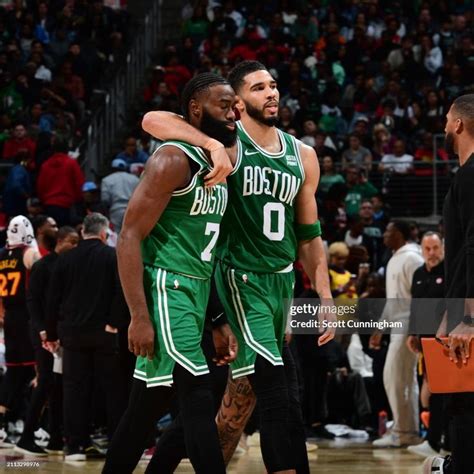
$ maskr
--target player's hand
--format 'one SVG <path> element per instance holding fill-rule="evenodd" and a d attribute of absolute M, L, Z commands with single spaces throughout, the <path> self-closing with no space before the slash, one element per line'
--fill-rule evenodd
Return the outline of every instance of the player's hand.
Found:
<path fill-rule="evenodd" d="M 213 169 L 204 177 L 206 187 L 211 187 L 223 182 L 225 182 L 226 177 L 233 171 L 233 166 L 224 146 L 221 143 L 221 146 L 213 148 L 210 152 L 210 156 L 213 164 Z"/>
<path fill-rule="evenodd" d="M 408 348 L 412 353 L 417 354 L 421 351 L 421 345 L 419 336 L 409 335 L 406 341 L 407 348 Z"/>
<path fill-rule="evenodd" d="M 147 357 L 151 361 L 154 355 L 154 348 L 155 332 L 148 315 L 144 317 L 132 319 L 128 329 L 128 347 L 130 352 L 137 356 Z"/>
<path fill-rule="evenodd" d="M 378 350 L 382 349 L 381 348 L 381 343 L 383 334 L 380 330 L 375 330 L 373 334 L 371 336 L 369 340 L 369 349 Z"/>
<path fill-rule="evenodd" d="M 236 338 L 228 324 L 225 324 L 213 329 L 212 334 L 216 355 L 212 360 L 219 366 L 226 365 L 235 360 L 237 356 L 238 348 L 238 344 Z"/>
<path fill-rule="evenodd" d="M 457 363 L 459 358 L 462 360 L 463 364 L 467 364 L 468 360 L 470 356 L 470 344 L 472 339 L 474 339 L 474 328 L 470 326 L 463 323 L 461 323 L 449 334 L 448 345 L 450 346 L 449 355 L 451 362 Z"/>
<path fill-rule="evenodd" d="M 328 327 L 322 328 L 324 331 L 322 335 L 318 337 L 318 346 L 321 346 L 325 344 L 334 339 L 336 332 L 336 324 L 337 320 L 336 313 L 330 310 L 334 307 L 334 301 L 330 298 L 323 299 L 322 297 L 321 302 L 321 307 L 326 308 L 326 310 L 320 311 L 318 313 L 318 318 L 321 325 L 322 325 L 324 320 L 328 323 Z"/>

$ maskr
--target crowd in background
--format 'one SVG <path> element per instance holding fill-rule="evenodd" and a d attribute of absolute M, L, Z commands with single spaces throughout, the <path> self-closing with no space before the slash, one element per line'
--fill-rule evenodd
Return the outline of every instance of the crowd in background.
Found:
<path fill-rule="evenodd" d="M 322 166 L 322 185 L 318 196 L 320 200 L 345 201 L 351 212 L 357 212 L 361 199 L 380 193 L 398 215 L 430 215 L 433 202 L 433 173 L 436 169 L 439 205 L 446 191 L 451 171 L 455 168 L 442 148 L 443 142 L 435 137 L 443 133 L 446 108 L 454 98 L 472 87 L 474 55 L 470 14 L 466 3 L 458 1 L 422 2 L 372 0 L 368 1 L 297 1 L 251 2 L 231 0 L 191 2 L 183 9 L 182 43 L 167 45 L 161 64 L 152 71 L 151 81 L 144 91 L 145 108 L 179 111 L 179 91 L 195 72 L 210 71 L 225 75 L 236 62 L 247 59 L 262 61 L 277 80 L 280 97 L 280 127 L 316 149 Z M 348 165 L 357 165 L 358 178 L 349 177 Z M 369 184 L 362 193 L 351 189 L 355 184 Z M 337 190 L 328 197 L 329 186 L 333 183 L 341 183 Z"/>
<path fill-rule="evenodd" d="M 442 135 L 447 108 L 453 98 L 472 88 L 474 54 L 470 14 L 463 2 L 414 2 L 352 1 L 268 2 L 264 4 L 230 0 L 224 2 L 204 1 L 186 5 L 182 12 L 182 42 L 165 44 L 161 64 L 152 68 L 150 80 L 143 92 L 143 112 L 152 109 L 180 112 L 179 94 L 183 86 L 196 72 L 211 71 L 225 75 L 241 59 L 257 59 L 265 64 L 277 80 L 280 93 L 280 127 L 316 149 L 320 161 L 321 181 L 317 196 L 324 230 L 330 242 L 345 240 L 347 230 L 359 240 L 361 202 L 365 199 L 372 199 L 375 213 L 407 217 L 427 216 L 433 213 L 435 200 L 439 211 L 456 165 L 443 149 Z M 99 1 L 15 2 L 13 7 L 0 9 L 0 25 L 3 16 L 3 88 L 3 132 L 0 138 L 3 161 L 17 164 L 3 185 L 3 209 L 7 217 L 26 212 L 26 198 L 38 197 L 44 205 L 68 208 L 81 201 L 81 193 L 76 190 L 64 200 L 53 198 L 57 193 L 38 184 L 37 178 L 45 161 L 54 154 L 54 141 L 72 157 L 81 134 L 80 124 L 87 112 L 94 82 L 123 48 L 127 32 L 127 15 L 121 10 L 114 10 Z M 136 128 L 124 138 L 122 151 L 115 158 L 121 158 L 123 170 L 139 176 L 147 159 L 160 142 L 141 131 L 139 115 Z M 49 182 L 48 187 L 70 187 L 67 177 L 60 175 L 56 184 Z M 51 74 L 40 73 L 46 68 Z"/>
<path fill-rule="evenodd" d="M 100 88 L 115 70 L 125 52 L 130 30 L 130 21 L 128 13 L 113 2 L 114 8 L 104 5 L 103 0 L 47 0 L 18 0 L 4 3 L 0 8 L 0 162 L 2 166 L 1 181 L 4 212 L 9 216 L 26 213 L 26 200 L 31 197 L 39 197 L 45 206 L 56 206 L 68 208 L 82 200 L 81 193 L 77 191 L 77 185 L 73 186 L 65 200 L 53 197 L 57 194 L 56 186 L 69 187 L 71 178 L 68 174 L 79 174 L 78 166 L 69 165 L 70 172 L 63 175 L 60 171 L 45 183 L 38 181 L 44 166 L 55 169 L 54 161 L 59 161 L 57 154 L 79 158 L 79 149 L 91 111 L 94 88 Z"/>
<path fill-rule="evenodd" d="M 474 50 L 470 12 L 465 1 L 318 0 L 257 2 L 208 0 L 186 5 L 182 13 L 182 42 L 165 46 L 162 62 L 151 71 L 151 78 L 143 92 L 144 110 L 180 111 L 179 96 L 184 84 L 196 73 L 210 71 L 225 75 L 239 60 L 256 59 L 266 65 L 277 80 L 280 93 L 280 128 L 316 149 L 322 174 L 316 199 L 329 256 L 331 288 L 335 299 L 350 300 L 385 297 L 385 270 L 394 250 L 383 237 L 391 218 L 428 215 L 432 209 L 434 177 L 440 204 L 456 167 L 435 137 L 443 133 L 445 113 L 454 98 L 472 88 Z M 4 235 L 9 218 L 21 213 L 32 218 L 43 213 L 62 225 L 80 225 L 86 215 L 98 211 L 109 217 L 111 235 L 120 231 L 124 211 L 145 163 L 159 142 L 136 127 L 124 140 L 123 149 L 111 163 L 111 174 L 99 182 L 86 181 L 71 151 L 77 144 L 97 74 L 121 54 L 127 31 L 127 16 L 106 6 L 100 1 L 52 1 L 16 2 L 10 8 L 0 8 L 0 107 L 2 159 L 14 162 L 3 189 L 3 211 L 0 215 L 0 231 Z M 378 413 L 391 411 L 384 392 L 381 372 L 388 344 L 386 339 L 379 354 L 369 351 L 366 340 L 337 341 L 316 352 L 313 340 L 296 337 L 301 370 L 305 416 L 309 431 L 321 437 L 334 437 L 323 426 L 330 420 L 376 432 Z M 422 238 L 419 227 L 414 223 L 400 231 L 405 243 L 416 247 Z M 296 296 L 312 294 L 303 273 L 299 274 Z"/>

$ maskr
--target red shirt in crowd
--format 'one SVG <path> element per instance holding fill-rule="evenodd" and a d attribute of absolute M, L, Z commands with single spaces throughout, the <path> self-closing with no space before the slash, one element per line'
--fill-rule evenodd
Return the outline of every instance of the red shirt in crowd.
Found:
<path fill-rule="evenodd" d="M 36 149 L 36 145 L 35 141 L 27 137 L 22 138 L 11 138 L 6 141 L 3 148 L 3 159 L 9 159 L 14 158 L 18 153 L 23 152 L 26 154 L 26 160 L 28 163 L 29 170 L 34 162 L 35 153 Z"/>
<path fill-rule="evenodd" d="M 82 200 L 82 186 L 85 180 L 83 173 L 77 162 L 66 154 L 62 153 L 56 153 L 45 161 L 40 170 L 37 182 L 37 190 L 38 196 L 44 206 L 56 206 L 64 208 L 69 208 L 74 204 Z"/>
<path fill-rule="evenodd" d="M 171 93 L 178 95 L 179 91 L 192 77 L 192 75 L 188 69 L 188 68 L 182 65 L 175 65 L 173 66 L 167 66 L 165 69 L 164 81 L 167 85 Z"/>
<path fill-rule="evenodd" d="M 432 149 L 428 149 L 423 147 L 423 146 L 415 150 L 414 157 L 414 172 L 416 176 L 433 176 L 433 156 L 434 154 Z M 447 171 L 447 166 L 448 156 L 445 150 L 441 149 L 437 149 L 438 155 L 437 159 L 438 163 L 436 166 L 438 176 L 440 174 L 444 175 Z M 445 164 L 442 162 L 446 162 Z"/>
<path fill-rule="evenodd" d="M 252 49 L 250 45 L 246 44 L 242 44 L 235 47 L 230 50 L 229 55 L 229 60 L 232 61 L 236 60 L 237 58 L 241 58 L 241 60 L 257 60 L 257 49 Z"/>

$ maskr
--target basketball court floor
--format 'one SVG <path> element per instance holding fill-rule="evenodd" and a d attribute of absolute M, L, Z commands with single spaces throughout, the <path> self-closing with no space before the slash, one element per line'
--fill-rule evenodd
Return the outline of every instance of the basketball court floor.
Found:
<path fill-rule="evenodd" d="M 423 459 L 410 453 L 404 449 L 373 449 L 369 443 L 354 443 L 343 439 L 335 441 L 318 443 L 320 448 L 309 453 L 311 473 L 352 474 L 421 474 Z M 103 462 L 64 462 L 61 457 L 38 458 L 21 456 L 12 450 L 0 450 L 0 472 L 25 472 L 38 474 L 55 473 L 60 474 L 100 473 Z M 247 453 L 233 460 L 228 469 L 228 474 L 264 474 L 265 470 L 261 458 L 259 447 L 251 447 Z M 187 461 L 183 461 L 176 472 L 181 473 L 194 473 L 191 464 Z M 148 461 L 142 461 L 134 472 L 138 474 L 143 474 Z M 30 465 L 21 465 L 21 463 L 30 463 Z"/>

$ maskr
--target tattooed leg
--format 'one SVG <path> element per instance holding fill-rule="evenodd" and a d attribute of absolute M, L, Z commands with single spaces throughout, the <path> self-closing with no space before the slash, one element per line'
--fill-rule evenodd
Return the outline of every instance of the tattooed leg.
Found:
<path fill-rule="evenodd" d="M 216 420 L 221 446 L 226 466 L 232 457 L 240 439 L 242 433 L 255 407 L 256 402 L 256 398 L 249 381 L 247 377 L 241 377 L 233 380 L 229 371 L 228 382 Z"/>

